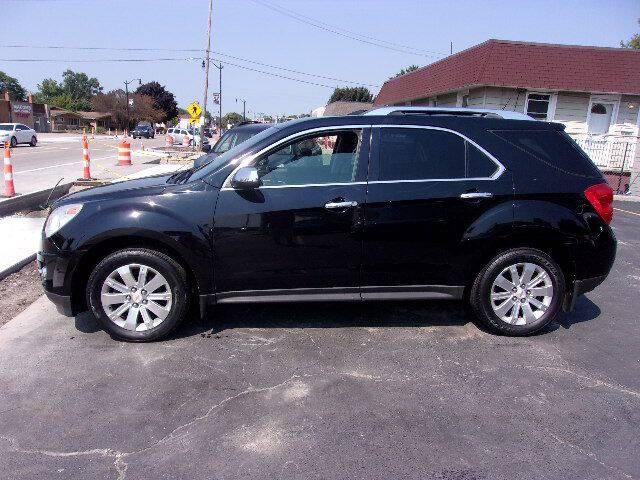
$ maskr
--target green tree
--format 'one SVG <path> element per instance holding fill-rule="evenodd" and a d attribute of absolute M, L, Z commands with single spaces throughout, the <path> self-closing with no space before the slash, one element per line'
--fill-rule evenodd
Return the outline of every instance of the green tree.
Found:
<path fill-rule="evenodd" d="M 243 121 L 243 117 L 241 114 L 234 112 L 229 112 L 222 117 L 222 124 L 223 128 L 227 128 L 228 123 L 229 124 L 234 125 Z"/>
<path fill-rule="evenodd" d="M 175 117 L 178 115 L 178 109 L 174 94 L 168 91 L 164 86 L 157 82 L 153 81 L 142 85 L 136 90 L 136 94 L 145 95 L 154 98 L 155 107 L 164 113 L 162 121 L 166 121 Z"/>
<path fill-rule="evenodd" d="M 373 102 L 373 96 L 369 90 L 365 87 L 336 87 L 333 93 L 330 98 L 328 104 L 337 101 L 345 101 L 368 102 Z"/>
<path fill-rule="evenodd" d="M 414 64 L 402 69 L 395 76 L 388 78 L 391 79 L 401 76 L 419 69 L 420 68 L 419 66 Z"/>
<path fill-rule="evenodd" d="M 62 76 L 62 83 L 50 78 L 44 80 L 38 86 L 38 90 L 36 97 L 38 101 L 74 111 L 83 110 L 91 110 L 92 106 L 91 102 L 94 97 L 102 92 L 102 87 L 97 79 L 81 72 L 74 72 L 71 70 L 65 70 Z"/>
<path fill-rule="evenodd" d="M 621 41 L 621 47 L 626 48 L 640 49 L 640 34 L 634 34 L 628 42 L 625 42 Z M 640 18 L 638 21 L 639 25 L 640 23 Z"/>
<path fill-rule="evenodd" d="M 12 77 L 4 72 L 0 71 L 0 94 L 4 95 L 5 90 L 9 92 L 10 99 L 24 101 L 26 97 L 26 90 L 21 86 L 19 82 L 16 78 Z"/>

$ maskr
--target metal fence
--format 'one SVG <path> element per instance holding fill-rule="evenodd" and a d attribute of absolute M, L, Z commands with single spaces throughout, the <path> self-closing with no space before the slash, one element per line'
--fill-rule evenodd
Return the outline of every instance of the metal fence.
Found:
<path fill-rule="evenodd" d="M 610 170 L 618 172 L 627 172 L 631 170 L 633 166 L 636 153 L 637 144 L 640 137 L 628 135 L 583 135 L 571 135 L 578 144 L 601 170 Z"/>

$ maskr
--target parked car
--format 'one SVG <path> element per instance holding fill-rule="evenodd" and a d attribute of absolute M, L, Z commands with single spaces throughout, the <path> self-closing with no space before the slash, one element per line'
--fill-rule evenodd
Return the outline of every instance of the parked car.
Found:
<path fill-rule="evenodd" d="M 539 330 L 573 307 L 577 296 L 603 283 L 613 264 L 617 244 L 611 226 L 613 194 L 599 170 L 558 124 L 535 121 L 515 112 L 397 107 L 372 111 L 368 115 L 303 119 L 277 125 L 232 148 L 203 167 L 164 176 L 137 179 L 84 190 L 57 200 L 45 223 L 38 263 L 45 291 L 62 312 L 71 316 L 89 308 L 112 336 L 137 342 L 162 338 L 184 320 L 189 302 L 197 298 L 202 314 L 210 305 L 226 303 L 456 299 L 468 301 L 477 320 L 496 333 L 523 336 Z"/>
<path fill-rule="evenodd" d="M 199 144 L 200 138 L 199 132 L 196 132 L 195 129 L 184 129 L 179 127 L 175 127 L 168 129 L 167 134 L 173 138 L 174 144 L 179 145 L 183 145 L 185 136 L 187 137 L 189 146 L 193 145 L 194 137 L 197 145 Z M 203 140 L 203 143 L 205 146 L 210 144 L 209 139 L 205 136 Z"/>
<path fill-rule="evenodd" d="M 155 137 L 155 133 L 154 129 L 151 124 L 139 123 L 131 133 L 134 139 L 139 138 L 143 138 L 152 139 Z"/>
<path fill-rule="evenodd" d="M 271 127 L 274 124 L 246 122 L 248 123 L 242 123 L 226 131 L 218 140 L 211 149 L 210 153 L 195 160 L 194 163 L 196 169 L 207 163 L 211 162 L 213 159 L 257 134 Z"/>
<path fill-rule="evenodd" d="M 17 146 L 19 144 L 28 144 L 34 147 L 37 145 L 37 134 L 35 130 L 25 125 L 17 123 L 0 123 L 0 141 L 3 145 L 5 142 L 9 142 L 12 148 Z"/>

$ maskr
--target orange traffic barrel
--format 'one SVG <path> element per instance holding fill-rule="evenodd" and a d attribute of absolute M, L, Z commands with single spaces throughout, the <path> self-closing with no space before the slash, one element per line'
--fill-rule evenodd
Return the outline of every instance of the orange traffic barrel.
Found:
<path fill-rule="evenodd" d="M 118 166 L 132 166 L 131 157 L 131 144 L 123 139 L 119 144 L 118 149 Z"/>

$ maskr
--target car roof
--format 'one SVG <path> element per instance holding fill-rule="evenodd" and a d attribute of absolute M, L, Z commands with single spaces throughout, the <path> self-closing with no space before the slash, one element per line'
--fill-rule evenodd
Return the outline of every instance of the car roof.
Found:
<path fill-rule="evenodd" d="M 395 106 L 393 107 L 383 107 L 370 110 L 362 115 L 389 115 L 418 114 L 431 115 L 435 116 L 440 115 L 465 116 L 475 116 L 491 118 L 499 118 L 511 120 L 523 120 L 530 121 L 535 119 L 523 113 L 505 110 L 489 109 L 463 108 L 434 107 L 404 106 Z"/>

